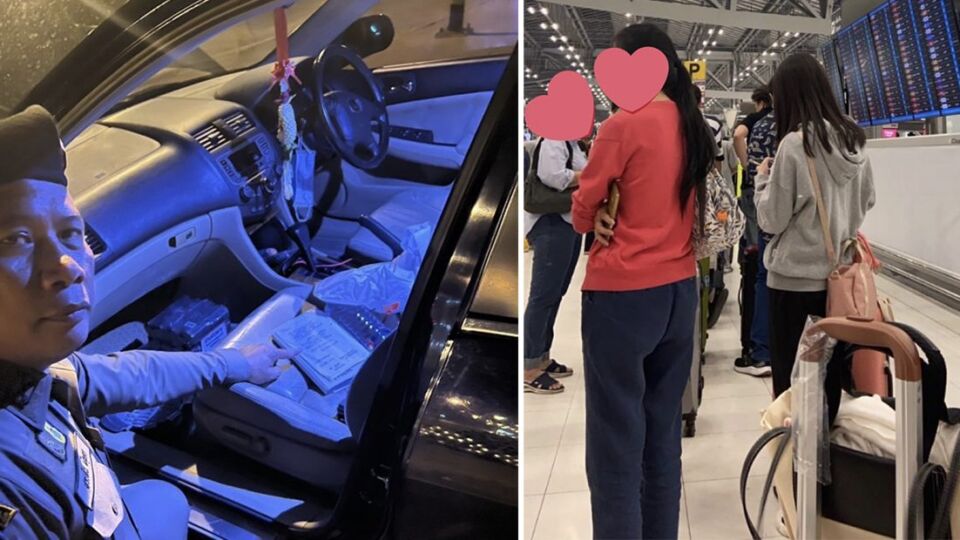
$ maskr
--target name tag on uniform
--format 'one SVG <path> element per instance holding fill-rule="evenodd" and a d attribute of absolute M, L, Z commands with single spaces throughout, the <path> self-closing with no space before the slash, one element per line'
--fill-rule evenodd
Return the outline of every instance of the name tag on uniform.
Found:
<path fill-rule="evenodd" d="M 55 427 L 49 423 L 45 423 L 44 428 L 38 435 L 38 442 L 48 451 L 62 462 L 66 462 L 66 437 Z"/>
<path fill-rule="evenodd" d="M 87 509 L 92 509 L 94 497 L 93 468 L 93 463 L 95 460 L 92 449 L 83 438 L 75 433 L 71 433 L 71 441 L 76 451 L 77 474 L 76 487 L 76 494 L 80 502 L 84 504 Z"/>
<path fill-rule="evenodd" d="M 86 522 L 92 529 L 105 538 L 111 537 L 124 518 L 124 508 L 116 482 L 108 467 L 97 460 L 92 448 L 84 438 L 71 432 L 71 438 L 77 452 L 77 485 L 76 492 L 78 499 L 87 507 Z"/>

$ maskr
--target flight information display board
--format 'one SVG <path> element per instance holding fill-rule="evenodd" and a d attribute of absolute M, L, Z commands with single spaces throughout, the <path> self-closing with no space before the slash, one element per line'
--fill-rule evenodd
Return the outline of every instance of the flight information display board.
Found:
<path fill-rule="evenodd" d="M 904 84 L 905 98 L 909 113 L 917 117 L 937 115 L 921 45 L 921 34 L 917 26 L 911 4 L 916 0 L 892 0 L 883 6 L 888 8 L 891 34 L 899 59 L 900 71 L 899 75 Z"/>
<path fill-rule="evenodd" d="M 849 28 L 838 33 L 836 39 L 836 46 L 838 58 L 841 66 L 844 85 L 847 91 L 850 116 L 863 125 L 868 125 L 870 120 L 860 65 L 853 42 L 853 37 Z"/>
<path fill-rule="evenodd" d="M 879 80 L 889 121 L 896 122 L 909 120 L 913 118 L 908 101 L 907 85 L 898 47 L 899 38 L 891 17 L 891 8 L 890 4 L 885 4 L 869 14 L 869 21 L 879 72 Z M 913 54 L 914 58 L 918 58 L 918 54 Z M 915 46 L 915 42 L 912 38 L 907 41 L 913 41 Z M 918 81 L 913 79 L 914 85 Z"/>
<path fill-rule="evenodd" d="M 852 36 L 853 44 L 860 67 L 860 71 L 863 83 L 868 114 L 873 123 L 884 121 L 889 118 L 881 82 L 876 52 L 868 18 L 864 17 L 852 24 L 850 32 Z"/>
<path fill-rule="evenodd" d="M 842 109 L 844 105 L 844 101 L 842 80 L 837 61 L 833 43 L 831 40 L 821 48 L 820 52 L 834 96 Z"/>
<path fill-rule="evenodd" d="M 912 0 L 915 21 L 921 33 L 921 43 L 927 66 L 928 82 L 934 91 L 934 108 L 944 115 L 960 113 L 960 62 L 958 58 L 960 43 L 955 15 L 947 0 Z"/>

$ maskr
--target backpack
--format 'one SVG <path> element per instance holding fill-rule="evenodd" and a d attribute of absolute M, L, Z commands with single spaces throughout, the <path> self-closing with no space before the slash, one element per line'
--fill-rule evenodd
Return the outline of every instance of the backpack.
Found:
<path fill-rule="evenodd" d="M 706 178 L 705 197 L 704 206 L 705 210 L 703 231 L 695 224 L 693 232 L 693 243 L 695 255 L 698 260 L 703 259 L 730 248 L 738 242 L 743 233 L 745 226 L 744 216 L 737 203 L 736 197 L 729 185 L 716 170 L 711 169 Z M 695 223 L 699 223 L 699 203 L 695 207 Z"/>
<path fill-rule="evenodd" d="M 534 214 L 562 214 L 570 212 L 572 204 L 572 193 L 576 188 L 572 187 L 562 191 L 557 190 L 543 184 L 537 173 L 540 155 L 540 149 L 543 142 L 542 137 L 534 149 L 532 162 L 524 182 L 524 210 Z M 570 142 L 566 141 L 568 156 L 566 164 L 567 169 L 572 169 L 573 153 L 573 147 Z"/>

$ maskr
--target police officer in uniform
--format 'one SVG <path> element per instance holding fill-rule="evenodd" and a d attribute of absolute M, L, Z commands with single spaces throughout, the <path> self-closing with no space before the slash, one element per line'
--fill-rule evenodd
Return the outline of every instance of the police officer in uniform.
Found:
<path fill-rule="evenodd" d="M 53 116 L 37 105 L 0 122 L 0 539 L 51 538 L 178 539 L 187 537 L 188 501 L 176 487 L 156 479 L 121 487 L 111 468 L 98 431 L 89 425 L 86 417 L 153 406 L 213 386 L 245 381 L 263 385 L 280 374 L 275 362 L 292 354 L 267 345 L 202 353 L 132 351 L 103 356 L 76 353 L 88 336 L 90 307 L 93 300 L 93 254 L 84 242 L 84 223 L 67 191 L 65 155 Z"/>

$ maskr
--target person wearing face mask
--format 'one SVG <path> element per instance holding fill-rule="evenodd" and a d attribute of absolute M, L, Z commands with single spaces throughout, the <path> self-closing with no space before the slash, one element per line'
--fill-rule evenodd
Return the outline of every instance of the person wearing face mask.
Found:
<path fill-rule="evenodd" d="M 65 154 L 54 118 L 42 107 L 34 106 L 0 121 L 0 277 L 0 519 L 0 538 L 113 538 L 118 540 L 146 538 L 186 538 L 189 509 L 184 495 L 173 485 L 152 479 L 121 487 L 110 466 L 100 433 L 88 423 L 87 417 L 154 406 L 212 386 L 244 381 L 263 385 L 281 374 L 275 362 L 294 353 L 265 345 L 208 352 L 127 351 L 109 355 L 88 355 L 76 351 L 87 340 L 93 301 L 94 256 L 84 240 L 84 222 L 67 190 Z"/>

